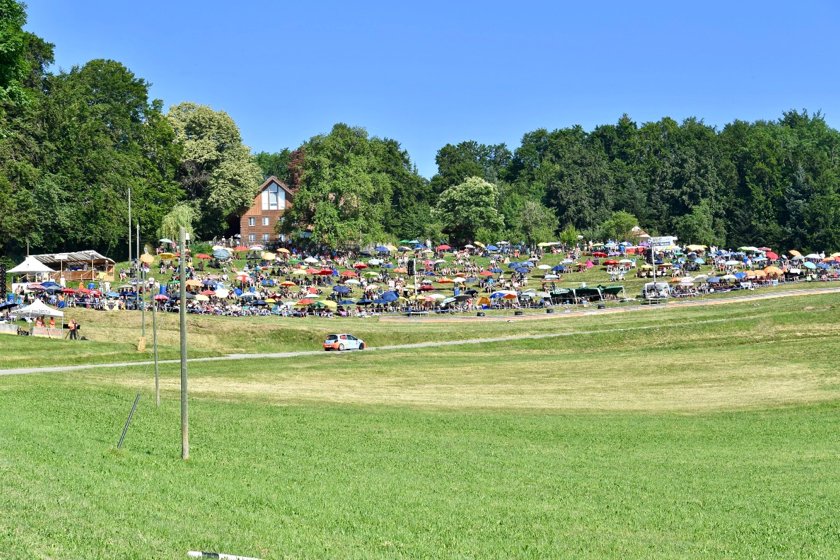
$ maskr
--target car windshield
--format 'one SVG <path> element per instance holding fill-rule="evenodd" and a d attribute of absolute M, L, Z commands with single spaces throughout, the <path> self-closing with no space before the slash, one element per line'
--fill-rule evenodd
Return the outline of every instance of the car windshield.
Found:
<path fill-rule="evenodd" d="M 329 335 L 326 340 L 328 341 L 332 341 L 337 339 L 337 335 Z"/>

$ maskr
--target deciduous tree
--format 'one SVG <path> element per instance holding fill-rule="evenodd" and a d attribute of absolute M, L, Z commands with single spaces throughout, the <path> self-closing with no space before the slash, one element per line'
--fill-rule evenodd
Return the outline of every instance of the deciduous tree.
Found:
<path fill-rule="evenodd" d="M 243 212 L 250 206 L 262 181 L 262 173 L 248 147 L 244 145 L 238 128 L 232 118 L 223 111 L 215 111 L 209 107 L 189 102 L 184 102 L 170 108 L 167 118 L 174 131 L 174 141 L 182 147 L 182 157 L 178 175 L 181 184 L 198 211 L 197 233 L 200 237 L 209 238 L 223 230 L 227 216 Z"/>
<path fill-rule="evenodd" d="M 463 183 L 447 188 L 440 196 L 432 215 L 443 224 L 443 232 L 449 235 L 452 241 L 459 244 L 465 244 L 475 239 L 478 231 L 482 229 L 493 234 L 500 233 L 504 226 L 504 217 L 497 211 L 498 197 L 498 190 L 494 185 L 479 177 L 469 177 Z"/>

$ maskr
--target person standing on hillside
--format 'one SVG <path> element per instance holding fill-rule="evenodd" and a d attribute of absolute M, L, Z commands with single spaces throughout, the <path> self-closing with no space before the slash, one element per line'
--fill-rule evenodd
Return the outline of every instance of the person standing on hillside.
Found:
<path fill-rule="evenodd" d="M 76 340 L 77 338 L 77 329 L 78 325 L 74 319 L 71 319 L 68 325 L 70 337 L 71 340 Z"/>

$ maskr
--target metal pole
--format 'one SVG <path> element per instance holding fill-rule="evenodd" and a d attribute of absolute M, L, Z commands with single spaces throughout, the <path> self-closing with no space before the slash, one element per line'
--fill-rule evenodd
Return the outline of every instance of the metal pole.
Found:
<path fill-rule="evenodd" d="M 142 320 L 141 334 L 144 339 L 146 335 L 145 328 L 145 301 L 146 297 L 145 290 L 145 264 L 140 259 L 140 225 L 138 221 L 137 226 L 137 247 L 138 271 L 138 298 L 139 296 L 140 280 L 142 280 L 144 289 L 142 300 L 141 314 Z"/>
<path fill-rule="evenodd" d="M 142 337 L 146 337 L 145 324 L 145 319 L 146 297 L 145 272 L 143 268 L 141 268 L 141 276 L 143 284 L 143 290 L 144 288 L 143 297 L 141 298 L 142 328 Z"/>
<path fill-rule="evenodd" d="M 131 227 L 131 191 L 128 187 L 128 225 L 129 223 L 128 232 L 128 260 L 131 264 L 132 256 L 132 243 L 131 234 L 132 236 Z"/>
<path fill-rule="evenodd" d="M 120 438 L 117 449 L 120 449 L 132 418 L 134 413 L 140 397 L 140 393 L 137 393 L 136 397 L 129 415 Z"/>
<path fill-rule="evenodd" d="M 138 265 L 135 269 L 134 279 L 135 281 L 135 310 L 139 309 L 140 278 L 140 269 Z M 136 256 L 139 266 L 139 222 L 137 225 L 138 234 L 137 236 L 138 250 Z"/>
<path fill-rule="evenodd" d="M 158 357 L 157 340 L 157 332 L 156 311 L 157 305 L 156 302 L 153 306 L 153 350 L 154 356 L 155 378 L 155 384 L 156 406 L 160 407 L 160 398 L 159 375 Z"/>
<path fill-rule="evenodd" d="M 655 260 L 655 251 L 652 245 L 651 249 L 652 261 L 653 269 L 653 273 L 654 289 L 656 289 L 656 274 L 657 272 Z"/>
<path fill-rule="evenodd" d="M 655 252 L 654 247 L 651 241 L 651 263 L 653 267 L 653 286 L 654 296 L 658 301 L 659 297 L 659 293 L 656 281 L 656 274 L 657 270 L 655 260 Z"/>
<path fill-rule="evenodd" d="M 186 315 L 186 276 L 185 269 L 186 261 L 185 257 L 186 253 L 185 248 L 186 239 L 185 228 L 181 226 L 180 231 L 180 344 L 181 372 L 181 418 L 182 440 L 182 459 L 189 459 L 189 451 L 188 414 L 187 386 L 188 384 L 187 369 L 187 348 Z"/>

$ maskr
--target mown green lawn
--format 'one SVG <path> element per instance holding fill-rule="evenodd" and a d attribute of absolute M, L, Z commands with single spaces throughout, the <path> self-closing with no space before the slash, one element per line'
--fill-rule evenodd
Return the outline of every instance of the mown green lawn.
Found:
<path fill-rule="evenodd" d="M 0 557 L 184 557 L 188 550 L 205 550 L 260 557 L 472 556 L 511 557 L 837 556 L 840 551 L 840 477 L 840 377 L 832 359 L 840 350 L 838 296 L 825 295 L 688 309 L 665 309 L 544 321 L 481 323 L 482 334 L 570 332 L 573 336 L 461 346 L 190 364 L 191 460 L 180 460 L 179 374 L 177 364 L 162 367 L 162 407 L 154 408 L 152 371 L 148 366 L 0 377 Z M 371 336 L 386 337 L 389 329 L 408 340 L 453 339 L 456 326 L 365 323 Z M 137 390 L 142 397 L 122 451 L 114 449 Z"/>
<path fill-rule="evenodd" d="M 281 406 L 197 399 L 191 404 L 192 460 L 179 460 L 179 403 L 171 398 L 157 411 L 148 394 L 143 398 L 123 451 L 112 451 L 133 396 L 130 390 L 94 389 L 54 390 L 41 378 L 41 386 L 17 382 L 0 393 L 1 416 L 0 551 L 9 556 L 96 557 L 154 556 L 179 557 L 194 549 L 264 557 L 409 555 L 413 556 L 676 556 L 708 554 L 764 557 L 777 555 L 830 557 L 838 555 L 840 485 L 837 474 L 837 404 L 701 415 L 463 411 L 341 405 Z"/>

